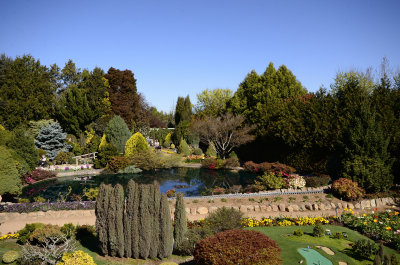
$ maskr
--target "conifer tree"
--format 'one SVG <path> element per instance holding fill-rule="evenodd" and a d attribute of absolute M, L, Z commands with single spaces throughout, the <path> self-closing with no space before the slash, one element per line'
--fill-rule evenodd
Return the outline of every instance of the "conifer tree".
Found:
<path fill-rule="evenodd" d="M 127 188 L 127 193 L 126 204 L 124 214 L 124 227 L 125 239 L 124 237 L 125 245 L 125 257 L 129 258 L 132 257 L 132 233 L 133 235 L 132 228 L 132 219 L 134 218 L 133 213 L 133 208 L 135 197 L 135 188 L 136 184 L 132 178 L 128 183 Z"/>
<path fill-rule="evenodd" d="M 172 224 L 169 205 L 168 200 L 166 194 L 162 194 L 161 198 L 160 209 L 160 230 L 159 253 L 159 258 L 163 258 L 168 257 L 172 254 L 173 248 L 173 237 Z"/>
<path fill-rule="evenodd" d="M 98 147 L 98 149 L 100 152 L 102 148 L 103 150 L 103 148 L 107 143 L 106 136 L 104 133 L 101 139 L 100 143 Z"/>
<path fill-rule="evenodd" d="M 151 218 L 149 206 L 150 196 L 150 186 L 143 184 L 139 186 L 140 195 L 139 210 L 139 249 L 140 257 L 144 259 L 148 258 L 150 249 L 151 239 Z"/>
<path fill-rule="evenodd" d="M 43 149 L 46 153 L 47 157 L 52 160 L 56 158 L 57 154 L 62 151 L 67 152 L 69 151 L 70 146 L 66 143 L 66 139 L 67 133 L 63 132 L 62 128 L 58 122 L 55 122 L 46 127 L 42 127 L 39 134 L 34 142 L 37 148 Z"/>
<path fill-rule="evenodd" d="M 117 147 L 118 151 L 123 154 L 125 146 L 127 140 L 131 137 L 131 133 L 127 125 L 123 119 L 119 116 L 114 116 L 109 122 L 105 130 L 105 133 L 107 141 Z"/>
<path fill-rule="evenodd" d="M 134 189 L 133 199 L 134 199 L 132 212 L 131 227 L 132 238 L 131 241 L 132 253 L 132 257 L 137 259 L 140 257 L 139 248 L 139 205 L 140 201 L 139 186 L 138 184 L 135 184 Z"/>
<path fill-rule="evenodd" d="M 123 257 L 124 255 L 124 248 L 125 244 L 124 235 L 124 231 L 123 218 L 125 202 L 124 192 L 123 188 L 121 184 L 117 184 L 114 188 L 115 203 L 116 207 L 115 220 L 116 231 L 115 229 L 116 235 L 116 245 L 117 253 L 119 257 Z"/>
<path fill-rule="evenodd" d="M 147 142 L 143 135 L 139 132 L 138 132 L 134 134 L 133 134 L 126 143 L 125 146 L 125 156 L 131 156 L 137 153 L 137 152 L 147 150 L 149 147 Z"/>
<path fill-rule="evenodd" d="M 161 198 L 160 189 L 158 184 L 154 183 L 152 186 L 152 194 L 153 198 L 151 199 L 152 207 L 152 237 L 150 250 L 149 257 L 153 259 L 157 257 L 158 255 L 159 249 L 160 227 L 160 218 L 159 220 L 160 212 L 160 202 Z"/>
<path fill-rule="evenodd" d="M 99 188 L 98 198 L 97 196 L 95 211 L 96 217 L 96 229 L 98 237 L 100 242 L 100 246 L 101 250 L 104 255 L 108 255 L 108 215 L 108 211 L 110 200 L 111 186 L 106 184 L 102 183 Z"/>
<path fill-rule="evenodd" d="M 179 153 L 183 154 L 185 156 L 189 156 L 191 152 L 190 153 L 190 149 L 188 145 L 184 139 L 181 139 L 180 143 L 178 147 Z"/>
<path fill-rule="evenodd" d="M 108 241 L 109 255 L 111 256 L 115 256 L 118 252 L 117 244 L 116 223 L 116 210 L 117 208 L 116 203 L 116 199 L 115 194 L 112 187 L 110 187 L 110 191 L 109 204 L 107 218 L 108 226 L 107 224 Z"/>
<path fill-rule="evenodd" d="M 177 194 L 176 203 L 174 217 L 174 240 L 175 248 L 179 247 L 184 240 L 187 230 L 187 221 L 185 207 L 183 198 L 183 194 L 180 192 L 178 193 Z"/>

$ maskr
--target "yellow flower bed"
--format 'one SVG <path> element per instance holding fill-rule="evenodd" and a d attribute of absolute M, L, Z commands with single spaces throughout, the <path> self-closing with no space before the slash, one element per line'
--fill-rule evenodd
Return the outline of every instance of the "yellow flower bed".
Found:
<path fill-rule="evenodd" d="M 11 234 L 6 234 L 0 237 L 0 240 L 15 239 L 19 238 L 19 233 L 9 233 Z"/>
<path fill-rule="evenodd" d="M 280 219 L 263 218 L 262 220 L 258 220 L 253 218 L 244 218 L 242 222 L 243 227 L 250 227 L 271 226 L 302 226 L 306 225 L 325 224 L 329 224 L 330 222 L 329 220 L 322 217 L 299 217 L 297 218 L 290 218 Z"/>

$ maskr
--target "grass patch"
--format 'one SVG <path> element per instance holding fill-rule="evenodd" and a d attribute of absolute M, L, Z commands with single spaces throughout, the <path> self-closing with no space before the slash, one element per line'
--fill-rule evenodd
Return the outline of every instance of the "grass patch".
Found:
<path fill-rule="evenodd" d="M 298 248 L 303 248 L 309 246 L 318 251 L 322 255 L 330 260 L 336 265 L 340 261 L 347 262 L 348 265 L 363 265 L 372 264 L 372 261 L 366 260 L 358 260 L 353 255 L 348 244 L 360 239 L 366 239 L 366 237 L 354 231 L 344 227 L 329 225 L 323 225 L 324 229 L 330 229 L 332 233 L 341 232 L 345 232 L 348 234 L 348 238 L 344 239 L 335 239 L 325 236 L 317 238 L 312 236 L 313 226 L 302 226 L 301 229 L 305 234 L 302 236 L 293 236 L 294 231 L 299 229 L 299 226 L 283 227 L 262 227 L 246 228 L 248 229 L 262 232 L 277 242 L 279 246 L 282 250 L 281 257 L 283 261 L 283 265 L 288 265 L 299 264 L 299 260 L 306 260 L 297 251 Z M 328 247 L 336 254 L 332 256 L 328 255 L 322 250 L 314 248 L 318 245 Z M 389 255 L 396 254 L 399 256 L 395 250 L 385 247 L 385 253 Z"/>

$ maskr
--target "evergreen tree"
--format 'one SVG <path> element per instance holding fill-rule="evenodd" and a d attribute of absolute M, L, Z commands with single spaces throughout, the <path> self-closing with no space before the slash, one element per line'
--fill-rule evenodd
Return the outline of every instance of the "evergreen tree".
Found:
<path fill-rule="evenodd" d="M 181 139 L 180 143 L 178 147 L 179 153 L 183 154 L 185 156 L 189 156 L 191 152 L 190 153 L 190 149 L 188 145 L 184 139 Z"/>
<path fill-rule="evenodd" d="M 132 257 L 136 259 L 140 257 L 139 241 L 140 243 L 139 230 L 139 212 L 140 196 L 139 185 L 135 183 L 134 189 L 134 193 L 132 197 L 134 200 L 133 205 L 133 209 L 131 210 L 132 214 L 131 225 L 132 237 L 131 235 L 132 241 L 131 245 L 132 249 Z"/>
<path fill-rule="evenodd" d="M 10 194 L 17 195 L 21 193 L 21 183 L 20 176 L 15 163 L 16 163 L 12 156 L 11 150 L 10 150 L 4 146 L 0 146 L 0 183 L 2 183 L 0 186 L 0 195 L 6 194 L 6 193 Z"/>
<path fill-rule="evenodd" d="M 347 91 L 342 91 L 343 98 L 347 99 L 353 97 L 357 97 L 357 100 L 353 100 L 351 108 L 348 110 L 351 114 L 349 121 L 349 125 L 343 135 L 342 145 L 344 149 L 342 160 L 343 172 L 343 176 L 357 182 L 363 188 L 371 192 L 384 191 L 390 188 L 393 183 L 393 178 L 391 171 L 392 160 L 388 151 L 389 138 L 384 136 L 380 125 L 376 118 L 375 110 L 371 106 L 370 100 L 367 96 L 361 97 L 360 85 L 358 80 L 354 78 L 350 78 L 346 84 Z"/>
<path fill-rule="evenodd" d="M 96 116 L 88 102 L 87 97 L 84 91 L 76 85 L 71 85 L 67 90 L 62 93 L 57 105 L 56 111 L 56 115 L 57 119 L 65 130 L 69 133 L 76 135 L 80 135 L 84 131 L 86 126 L 92 122 L 93 122 Z"/>
<path fill-rule="evenodd" d="M 139 107 L 139 97 L 137 91 L 136 84 L 136 80 L 133 73 L 129 70 L 122 71 L 111 67 L 105 76 L 109 83 L 109 99 L 111 103 L 111 108 L 113 113 L 123 118 L 126 123 L 130 126 L 132 126 L 135 119 L 135 114 L 138 113 Z"/>
<path fill-rule="evenodd" d="M 150 249 L 149 256 L 153 259 L 157 257 L 159 253 L 159 249 L 160 229 L 160 203 L 161 197 L 160 188 L 158 184 L 154 183 L 152 186 L 152 200 L 151 198 L 152 206 L 152 236 Z"/>
<path fill-rule="evenodd" d="M 129 258 L 132 257 L 132 233 L 133 235 L 132 226 L 132 219 L 134 218 L 133 214 L 134 210 L 135 194 L 136 188 L 136 184 L 132 178 L 128 183 L 127 188 L 127 193 L 126 204 L 124 214 L 124 229 L 125 239 L 124 237 L 125 245 L 124 249 L 125 251 L 125 257 Z"/>
<path fill-rule="evenodd" d="M 24 159 L 29 166 L 29 169 L 32 170 L 36 168 L 38 159 L 38 153 L 34 143 L 34 139 L 28 134 L 24 128 L 18 128 L 13 130 L 13 135 L 9 141 L 7 142 L 7 146 L 12 149 L 20 156 Z"/>
<path fill-rule="evenodd" d="M 110 187 L 111 191 L 110 190 L 109 204 L 107 218 L 107 225 L 108 241 L 109 255 L 113 257 L 117 255 L 118 251 L 118 242 L 116 225 L 117 219 L 117 214 L 116 195 L 112 187 Z"/>
<path fill-rule="evenodd" d="M 150 246 L 151 242 L 151 220 L 152 216 L 151 216 L 149 207 L 150 195 L 150 186 L 143 184 L 139 186 L 140 199 L 139 206 L 139 254 L 141 258 L 145 259 L 149 257 Z"/>
<path fill-rule="evenodd" d="M 162 194 L 161 198 L 160 209 L 160 231 L 159 258 L 163 258 L 168 257 L 172 254 L 173 248 L 173 235 L 171 218 L 168 200 L 166 195 Z"/>
<path fill-rule="evenodd" d="M 110 200 L 111 189 L 111 185 L 106 185 L 102 183 L 99 188 L 99 192 L 96 201 L 95 213 L 96 215 L 96 228 L 97 234 L 100 244 L 101 251 L 105 255 L 109 255 L 108 246 L 108 212 Z"/>
<path fill-rule="evenodd" d="M 112 144 L 116 147 L 117 147 L 118 152 L 123 153 L 124 151 L 125 145 L 127 141 L 131 136 L 131 133 L 128 127 L 123 119 L 119 116 L 114 116 L 109 122 L 105 130 L 105 133 L 107 141 L 108 142 Z"/>
<path fill-rule="evenodd" d="M 178 193 L 177 193 L 175 209 L 174 218 L 174 240 L 175 248 L 181 247 L 180 246 L 184 240 L 187 232 L 187 221 L 185 207 L 183 198 L 183 194 L 180 192 Z"/>
<path fill-rule="evenodd" d="M 148 150 L 149 148 L 149 146 L 146 140 L 143 135 L 139 132 L 138 132 L 134 134 L 133 134 L 126 143 L 125 146 L 125 156 L 131 156 L 141 151 Z"/>
<path fill-rule="evenodd" d="M 100 152 L 107 143 L 106 136 L 104 133 L 99 144 L 98 149 Z"/>
<path fill-rule="evenodd" d="M 39 60 L 35 60 L 31 55 L 25 55 L 9 62 L 3 59 L 3 70 L 0 88 L 0 121 L 7 129 L 12 129 L 21 124 L 26 124 L 31 120 L 49 119 L 53 114 L 53 106 L 56 100 L 55 93 L 55 88 L 51 81 L 50 72 L 48 68 L 41 64 Z"/>
<path fill-rule="evenodd" d="M 114 191 L 116 210 L 115 218 L 116 234 L 116 245 L 117 253 L 119 257 L 124 257 L 124 249 L 125 245 L 124 234 L 124 222 L 123 224 L 124 207 L 125 201 L 124 192 L 123 188 L 121 184 L 118 184 L 114 186 Z"/>
<path fill-rule="evenodd" d="M 70 146 L 66 143 L 66 139 L 67 133 L 64 133 L 59 123 L 55 122 L 48 126 L 42 128 L 39 134 L 34 142 L 37 148 L 43 149 L 46 153 L 47 157 L 52 160 L 56 158 L 57 154 L 62 151 L 67 152 L 69 151 Z"/>

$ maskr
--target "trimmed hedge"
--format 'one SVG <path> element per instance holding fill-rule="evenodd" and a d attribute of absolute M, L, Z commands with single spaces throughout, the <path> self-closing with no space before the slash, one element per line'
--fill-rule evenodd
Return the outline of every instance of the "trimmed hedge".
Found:
<path fill-rule="evenodd" d="M 260 232 L 235 229 L 237 230 L 230 230 L 218 233 L 215 235 L 204 239 L 197 243 L 194 252 L 194 259 L 197 264 L 211 265 L 237 265 L 235 264 L 248 265 L 261 264 L 276 265 L 281 264 L 280 254 L 281 250 L 278 246 L 276 242 Z"/>

